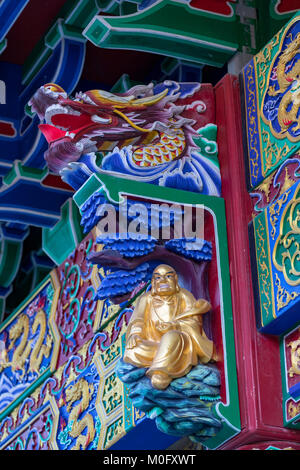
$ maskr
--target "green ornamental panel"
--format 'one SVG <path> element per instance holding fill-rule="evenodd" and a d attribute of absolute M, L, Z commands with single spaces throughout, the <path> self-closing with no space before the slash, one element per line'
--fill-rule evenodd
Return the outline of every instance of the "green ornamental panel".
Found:
<path fill-rule="evenodd" d="M 135 298 L 122 307 L 111 304 L 109 300 L 94 300 L 95 294 L 105 276 L 104 272 L 86 261 L 86 257 L 92 249 L 98 250 L 102 248 L 95 244 L 94 237 L 91 232 L 64 261 L 60 266 L 53 270 L 34 291 L 2 325 L 0 331 L 0 448 L 10 450 L 30 450 L 107 449 L 145 418 L 145 414 L 134 410 L 126 388 L 116 376 L 115 367 L 122 353 L 122 341 Z"/>
<path fill-rule="evenodd" d="M 171 0 L 161 0 L 147 8 L 125 16 L 95 16 L 84 30 L 83 35 L 95 45 L 105 48 L 141 50 L 219 67 L 223 66 L 245 43 L 244 30 L 239 18 L 234 11 L 235 6 L 230 7 L 228 15 L 222 15 L 200 9 L 191 5 Z"/>
<path fill-rule="evenodd" d="M 241 74 L 241 84 L 243 91 L 243 102 L 245 129 L 245 140 L 244 144 L 245 150 L 247 181 L 249 189 L 255 188 L 288 158 L 296 154 L 300 147 L 299 96 L 300 22 L 300 15 L 296 14 L 270 41 L 249 63 L 243 70 Z"/>
<path fill-rule="evenodd" d="M 205 221 L 202 227 L 205 239 L 213 240 L 213 257 L 211 263 L 211 272 L 215 272 L 208 281 L 212 290 L 216 288 L 213 280 L 217 280 L 220 291 L 220 297 L 213 306 L 213 315 L 212 332 L 216 346 L 218 360 L 224 358 L 216 364 L 222 369 L 221 374 L 224 378 L 221 387 L 222 392 L 219 400 L 211 400 L 211 397 L 203 397 L 207 407 L 221 426 L 219 430 L 210 436 L 203 433 L 204 445 L 211 449 L 217 448 L 229 439 L 240 432 L 239 403 L 237 384 L 235 356 L 235 343 L 233 330 L 230 283 L 227 250 L 224 202 L 221 198 L 201 195 L 184 191 L 135 182 L 134 186 L 130 180 L 120 179 L 109 175 L 93 174 L 74 195 L 74 199 L 82 214 L 83 218 L 89 213 L 94 214 L 102 197 L 107 201 L 108 214 L 114 213 L 114 207 L 120 205 L 123 215 L 124 207 L 129 207 L 132 214 L 133 208 L 132 204 L 138 197 L 138 203 L 140 214 L 136 219 L 131 220 L 127 229 L 128 234 L 141 220 L 141 214 L 147 212 L 145 208 L 151 206 L 165 210 L 168 205 L 174 206 L 179 204 L 183 208 L 195 206 L 201 206 Z M 160 262 L 180 263 L 181 269 L 181 277 L 196 254 L 191 252 L 186 255 L 192 259 L 183 258 L 178 250 L 173 254 L 165 248 L 177 240 L 167 240 L 164 245 L 161 240 L 159 246 L 147 255 L 132 261 L 142 267 L 144 263 L 149 263 L 159 257 Z M 164 406 L 160 405 L 149 411 L 151 419 L 159 420 L 156 423 L 168 433 L 168 427 L 164 419 Z M 104 250 L 101 255 L 92 257 L 94 263 L 108 262 L 110 250 Z M 119 259 L 121 264 L 125 262 L 124 257 L 115 253 L 113 264 Z M 111 289 L 116 285 L 121 285 L 122 281 L 112 277 Z M 143 230 L 153 230 L 153 226 L 143 222 Z M 105 223 L 101 222 L 96 225 L 99 235 Z M 189 376 L 183 380 L 187 383 L 180 387 L 181 393 L 188 384 Z M 202 425 L 198 424 L 198 430 L 201 435 Z M 121 238 L 115 241 L 121 246 Z M 127 276 L 119 270 L 119 276 Z M 199 400 L 198 408 L 203 406 Z M 198 416 L 193 419 L 198 423 Z M 122 265 L 118 265 L 118 269 L 122 269 Z M 197 282 L 200 283 L 201 274 Z M 181 263 L 185 266 L 184 270 Z"/>
<path fill-rule="evenodd" d="M 300 186 L 297 181 L 293 186 L 255 217 L 250 225 L 250 237 L 252 242 L 253 262 L 253 273 L 256 304 L 257 325 L 264 333 L 281 334 L 291 328 L 298 318 L 299 312 L 300 288 L 299 244 L 300 240 L 299 222 L 300 192 Z"/>
<path fill-rule="evenodd" d="M 256 0 L 256 4 L 258 21 L 257 35 L 258 47 L 260 49 L 280 30 L 299 9 L 299 2 L 296 0 L 270 0 L 266 1 Z"/>
<path fill-rule="evenodd" d="M 56 365 L 59 346 L 58 342 L 57 329 L 54 322 L 58 293 L 57 287 L 54 277 L 49 275 L 19 307 L 16 311 L 12 313 L 2 325 L 0 331 L 0 345 L 1 351 L 0 368 L 1 405 L 0 420 L 7 415 L 20 403 L 42 382 L 54 372 Z"/>
<path fill-rule="evenodd" d="M 5 450 L 104 450 L 109 448 L 144 419 L 145 415 L 134 409 L 126 389 L 117 377 L 115 371 L 115 366 L 120 357 L 122 349 L 122 338 L 119 333 L 125 333 L 125 321 L 121 331 L 115 320 L 109 323 L 103 333 L 99 333 L 89 340 L 65 363 L 54 372 L 50 379 L 41 384 L 28 396 L 23 398 L 22 402 L 1 422 L 0 448 Z M 118 330 L 118 335 L 110 345 L 102 346 L 106 336 L 114 336 Z"/>
<path fill-rule="evenodd" d="M 80 215 L 77 207 L 71 198 L 65 202 L 61 208 L 61 216 L 60 221 L 51 228 L 44 228 L 42 232 L 42 247 L 44 252 L 58 265 L 62 263 L 66 258 L 76 247 L 83 238 L 82 229 L 80 225 Z"/>

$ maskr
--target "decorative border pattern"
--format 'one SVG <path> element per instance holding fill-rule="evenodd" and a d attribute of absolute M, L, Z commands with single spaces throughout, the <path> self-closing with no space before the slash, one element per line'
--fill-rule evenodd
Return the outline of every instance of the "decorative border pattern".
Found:
<path fill-rule="evenodd" d="M 213 221 L 216 250 L 217 275 L 220 292 L 220 327 L 222 337 L 224 363 L 224 392 L 223 399 L 215 407 L 215 412 L 220 416 L 224 423 L 221 431 L 213 438 L 206 440 L 205 446 L 212 449 L 217 448 L 224 442 L 240 432 L 239 399 L 238 395 L 235 356 L 235 342 L 233 330 L 232 315 L 230 281 L 228 267 L 228 257 L 226 233 L 224 202 L 222 198 L 201 195 L 184 191 L 135 182 L 134 187 L 130 180 L 123 179 L 108 175 L 98 174 L 93 174 L 73 197 L 79 208 L 83 206 L 90 196 L 99 191 L 106 196 L 108 200 L 115 203 L 122 200 L 125 196 L 129 198 L 138 196 L 139 200 L 144 199 L 159 203 L 164 202 L 185 204 L 189 205 L 200 204 L 212 217 Z"/>
<path fill-rule="evenodd" d="M 0 378 L 1 400 L 1 409 L 0 420 L 5 416 L 35 388 L 55 370 L 58 353 L 59 343 L 56 326 L 53 321 L 56 309 L 59 288 L 53 276 L 48 276 L 29 298 L 25 300 L 18 310 L 11 315 L 2 326 L 0 331 L 1 351 L 1 374 Z"/>
<path fill-rule="evenodd" d="M 300 278 L 298 249 L 300 241 L 300 233 L 298 224 L 299 204 L 298 196 L 300 188 L 299 182 L 296 183 L 280 195 L 278 199 L 263 210 L 259 215 L 255 217 L 250 225 L 254 234 L 254 242 L 251 249 L 256 259 L 256 267 L 253 271 L 253 279 L 258 291 L 259 306 L 256 311 L 258 327 L 264 333 L 281 334 L 288 330 L 297 320 L 297 308 L 299 308 L 300 294 L 299 288 Z"/>
<path fill-rule="evenodd" d="M 295 42 L 297 33 L 300 29 L 300 17 L 297 13 L 294 18 L 272 38 L 269 42 L 247 65 L 241 73 L 241 79 L 244 97 L 245 127 L 245 152 L 248 184 L 251 189 L 256 187 L 288 158 L 300 149 L 299 139 L 290 137 L 289 134 L 273 131 L 273 122 L 278 114 L 278 103 L 274 101 L 266 103 L 265 97 L 270 90 L 274 88 L 274 97 L 281 89 L 276 80 L 282 80 L 279 76 L 279 70 L 278 59 L 287 51 L 286 41 L 291 30 L 293 31 L 293 41 Z M 265 116 L 266 110 L 269 117 Z M 284 96 L 283 90 L 280 96 Z M 276 60 L 276 68 L 274 65 Z"/>
<path fill-rule="evenodd" d="M 114 372 L 115 365 L 122 353 L 122 340 L 132 309 L 125 309 L 116 319 L 110 322 L 106 330 L 97 334 L 91 339 L 74 355 L 37 389 L 28 397 L 7 417 L 0 424 L 1 433 L 0 442 L 0 449 L 68 450 L 72 449 L 93 450 L 108 449 L 123 436 L 142 421 L 145 417 L 134 410 L 126 391 Z"/>

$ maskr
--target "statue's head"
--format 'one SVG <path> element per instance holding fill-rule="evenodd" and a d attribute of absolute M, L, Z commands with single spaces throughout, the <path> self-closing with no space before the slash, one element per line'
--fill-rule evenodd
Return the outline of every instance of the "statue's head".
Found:
<path fill-rule="evenodd" d="M 178 283 L 178 279 L 176 271 L 169 265 L 162 264 L 157 266 L 153 272 L 152 277 L 152 293 L 162 296 L 168 296 L 179 292 L 180 288 Z"/>

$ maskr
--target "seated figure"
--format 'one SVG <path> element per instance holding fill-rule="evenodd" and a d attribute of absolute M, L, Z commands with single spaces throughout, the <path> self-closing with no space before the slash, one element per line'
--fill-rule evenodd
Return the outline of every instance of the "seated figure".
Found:
<path fill-rule="evenodd" d="M 151 379 L 152 386 L 157 389 L 165 389 L 173 379 L 185 376 L 199 362 L 206 363 L 213 359 L 214 349 L 213 342 L 208 339 L 202 327 L 202 320 L 201 315 L 211 310 L 211 305 L 204 299 L 196 300 L 190 292 L 179 286 L 176 272 L 172 267 L 162 264 L 155 269 L 152 276 L 152 289 L 141 296 L 136 306 L 128 326 L 126 337 L 126 346 L 123 360 L 137 367 L 148 368 L 147 374 Z"/>

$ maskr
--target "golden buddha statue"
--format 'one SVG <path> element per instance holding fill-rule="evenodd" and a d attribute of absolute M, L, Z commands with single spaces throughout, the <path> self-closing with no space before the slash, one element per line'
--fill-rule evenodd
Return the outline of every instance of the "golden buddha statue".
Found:
<path fill-rule="evenodd" d="M 123 360 L 138 367 L 148 368 L 147 374 L 151 379 L 152 386 L 157 389 L 165 389 L 173 379 L 185 376 L 198 362 L 207 363 L 213 358 L 214 348 L 213 342 L 207 338 L 202 326 L 202 315 L 211 309 L 210 303 L 203 299 L 196 300 L 190 292 L 179 286 L 176 272 L 172 267 L 162 264 L 155 269 L 152 276 L 152 290 L 140 296 L 128 326 L 126 337 L 126 346 Z"/>

